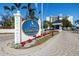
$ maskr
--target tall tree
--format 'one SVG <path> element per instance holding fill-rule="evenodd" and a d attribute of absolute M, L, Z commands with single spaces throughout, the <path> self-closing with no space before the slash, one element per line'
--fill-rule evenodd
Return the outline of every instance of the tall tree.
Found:
<path fill-rule="evenodd" d="M 28 3 L 28 11 L 29 17 L 33 19 L 35 16 L 35 9 L 31 7 L 31 3 Z"/>
<path fill-rule="evenodd" d="M 4 10 L 9 10 L 11 12 L 11 15 L 10 15 L 10 20 L 8 21 L 8 24 L 10 22 L 12 23 L 12 27 L 14 27 L 13 23 L 14 25 L 13 12 L 12 11 L 15 10 L 16 8 L 19 10 L 21 9 L 25 9 L 28 8 L 25 5 L 21 7 L 21 3 L 14 3 L 14 5 L 12 5 L 10 8 L 9 6 L 4 6 Z M 14 5 L 16 5 L 14 6 Z M 17 6 L 15 7 L 15 6 Z"/>
<path fill-rule="evenodd" d="M 69 22 L 66 16 L 65 19 L 64 17 L 62 21 L 63 27 L 67 27 L 65 28 L 70 27 L 72 26 L 72 25 L 70 21 Z"/>
<path fill-rule="evenodd" d="M 14 3 L 14 5 L 18 8 L 16 9 L 20 10 L 21 4 L 22 3 Z"/>
<path fill-rule="evenodd" d="M 25 5 L 22 6 L 22 3 L 15 3 L 13 4 L 16 6 L 16 10 L 17 8 L 20 12 L 21 9 L 27 9 L 27 6 Z M 27 13 L 26 12 L 26 14 L 27 14 Z"/>
<path fill-rule="evenodd" d="M 12 19 L 13 15 L 12 11 L 16 9 L 14 6 L 8 7 L 10 6 L 4 6 L 4 10 L 9 10 L 11 13 L 12 14 L 8 16 L 10 16 L 10 19 L 7 19 L 9 20 L 4 22 L 11 25 L 7 25 L 7 26 L 11 26 L 13 28 L 14 27 L 13 23 L 14 25 L 14 21 L 13 17 Z"/>
<path fill-rule="evenodd" d="M 27 9 L 27 5 L 26 7 L 25 5 L 21 7 L 22 4 L 20 3 L 14 3 L 14 4 L 17 8 L 18 10 L 23 9 Z"/>
<path fill-rule="evenodd" d="M 51 22 L 49 21 L 44 21 L 44 25 L 43 23 L 44 26 L 42 27 L 47 28 L 49 27 L 51 30 L 53 27 L 53 26 Z"/>
<path fill-rule="evenodd" d="M 47 25 L 46 21 L 44 21 L 43 26 L 43 27 L 45 30 L 46 31 L 48 27 L 48 23 Z"/>

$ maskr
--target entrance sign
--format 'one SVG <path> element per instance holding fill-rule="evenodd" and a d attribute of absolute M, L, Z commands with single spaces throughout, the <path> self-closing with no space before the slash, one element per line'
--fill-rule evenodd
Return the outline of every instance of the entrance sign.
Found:
<path fill-rule="evenodd" d="M 25 20 L 23 24 L 22 25 L 22 29 L 25 34 L 29 36 L 32 36 L 37 34 L 39 30 L 39 26 L 37 22 L 33 20 Z"/>
<path fill-rule="evenodd" d="M 18 43 L 20 43 L 28 40 L 31 39 L 31 40 L 37 36 L 41 35 L 41 20 L 39 18 L 36 22 L 34 19 L 26 20 L 24 20 L 22 21 L 20 12 L 18 10 L 17 13 L 14 14 L 15 22 L 15 44 Z"/>

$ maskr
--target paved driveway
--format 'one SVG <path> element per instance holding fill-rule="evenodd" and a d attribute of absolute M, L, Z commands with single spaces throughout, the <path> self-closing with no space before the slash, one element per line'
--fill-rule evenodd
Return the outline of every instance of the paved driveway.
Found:
<path fill-rule="evenodd" d="M 79 34 L 73 33 L 68 31 L 64 31 L 60 33 L 50 39 L 46 42 L 41 45 L 26 49 L 16 49 L 12 48 L 6 44 L 10 43 L 8 42 L 12 42 L 13 38 L 14 35 L 7 35 L 10 37 L 4 36 L 3 37 L 0 33 L 0 44 L 1 42 L 0 47 L 0 55 L 15 55 L 13 56 L 17 55 L 21 55 L 34 56 L 79 56 Z"/>

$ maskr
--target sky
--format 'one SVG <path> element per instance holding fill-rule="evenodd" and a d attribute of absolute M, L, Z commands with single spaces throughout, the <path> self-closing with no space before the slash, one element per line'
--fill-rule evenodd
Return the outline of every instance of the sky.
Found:
<path fill-rule="evenodd" d="M 44 19 L 48 16 L 59 16 L 57 15 L 62 14 L 64 16 L 70 15 L 73 16 L 74 20 L 75 21 L 79 19 L 79 3 L 44 3 L 43 6 L 43 18 L 42 20 L 46 20 Z M 4 14 L 4 13 L 8 11 L 4 10 L 3 6 L 4 7 L 5 6 L 9 6 L 10 7 L 14 5 L 15 6 L 14 4 L 10 3 L 0 3 L 0 15 Z M 39 17 L 38 12 L 40 10 L 42 10 L 41 7 L 42 7 L 41 3 L 38 3 L 37 6 L 37 8 L 33 2 L 31 7 L 36 9 L 35 12 L 35 16 L 38 17 Z M 24 16 L 27 14 L 28 14 L 28 10 L 26 9 L 20 9 L 21 14 Z M 27 6 L 27 3 L 23 3 L 21 6 L 21 7 L 25 5 Z M 12 12 L 15 13 L 16 13 L 17 9 Z M 40 19 L 42 17 L 41 15 Z M 8 12 L 10 12 L 9 10 Z M 1 18 L 1 17 L 0 16 L 0 18 Z"/>
<path fill-rule="evenodd" d="M 44 12 L 43 10 L 43 15 L 44 21 L 46 17 L 49 16 L 59 16 L 57 15 L 62 14 L 64 16 L 70 15 L 73 16 L 73 20 L 75 21 L 79 19 L 79 3 L 45 3 L 43 4 L 43 8 Z"/>

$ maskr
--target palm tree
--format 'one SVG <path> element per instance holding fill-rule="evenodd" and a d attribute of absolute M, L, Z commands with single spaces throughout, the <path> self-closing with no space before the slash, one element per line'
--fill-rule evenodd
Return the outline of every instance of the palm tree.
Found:
<path fill-rule="evenodd" d="M 24 7 L 23 5 L 21 9 L 21 5 L 23 4 L 19 3 L 14 3 L 15 7 L 16 6 L 18 10 L 22 9 L 26 9 L 27 8 L 24 4 Z"/>
<path fill-rule="evenodd" d="M 24 5 L 23 7 L 21 3 L 14 3 L 14 4 L 18 10 L 23 9 L 27 9 L 27 6 Z M 27 14 L 27 13 L 26 12 L 26 14 Z M 25 18 L 26 18 L 26 17 L 25 16 Z"/>
<path fill-rule="evenodd" d="M 15 27 L 13 25 L 14 24 L 13 13 L 12 13 L 13 10 L 15 10 L 16 8 L 17 7 L 18 10 L 20 10 L 20 7 L 21 9 L 26 9 L 27 7 L 26 6 L 22 6 L 22 8 L 21 8 L 21 3 L 14 3 L 15 6 L 11 6 L 10 8 L 9 6 L 4 6 L 4 8 L 5 10 L 9 10 L 11 12 L 12 15 L 10 16 L 11 19 L 9 21 L 12 23 L 12 27 Z M 17 6 L 15 7 L 15 6 Z"/>
<path fill-rule="evenodd" d="M 48 26 L 50 30 L 53 26 L 51 22 L 49 21 L 44 21 L 44 26 L 42 26 L 48 28 Z"/>
<path fill-rule="evenodd" d="M 16 9 L 20 10 L 21 4 L 22 3 L 14 3 L 14 5 L 18 8 Z"/>
<path fill-rule="evenodd" d="M 14 4 L 17 8 L 18 10 L 23 9 L 28 9 L 28 17 L 30 17 L 31 19 L 35 18 L 34 14 L 35 16 L 35 9 L 31 7 L 31 3 L 28 3 L 28 6 L 22 6 L 22 9 L 21 7 L 21 3 L 14 3 Z"/>
<path fill-rule="evenodd" d="M 50 29 L 53 27 L 52 23 L 50 21 L 46 21 L 46 23 Z"/>
<path fill-rule="evenodd" d="M 14 21 L 13 17 L 12 19 L 13 15 L 12 11 L 16 9 L 14 6 L 8 7 L 10 6 L 4 6 L 4 7 L 5 10 L 9 10 L 10 11 L 12 15 L 8 15 L 10 16 L 10 19 L 7 21 L 4 22 L 7 24 L 10 24 L 9 27 L 10 25 L 13 29 L 14 25 Z M 9 25 L 7 25 L 7 26 L 8 26 Z"/>
<path fill-rule="evenodd" d="M 31 8 L 31 3 L 28 3 L 28 11 L 29 17 L 33 19 L 35 16 L 34 17 L 35 13 L 35 9 L 33 8 Z"/>
<path fill-rule="evenodd" d="M 47 21 L 44 21 L 43 26 L 43 27 L 45 30 L 46 31 L 48 27 L 48 26 L 46 22 Z"/>
<path fill-rule="evenodd" d="M 16 9 L 15 6 L 10 6 L 12 7 L 6 6 L 3 7 L 5 8 L 3 9 L 8 10 L 12 13 L 12 11 Z"/>
<path fill-rule="evenodd" d="M 65 19 L 64 17 L 62 21 L 63 29 L 66 28 L 67 30 L 68 27 L 72 27 L 72 24 L 71 23 L 67 18 L 66 16 Z"/>

